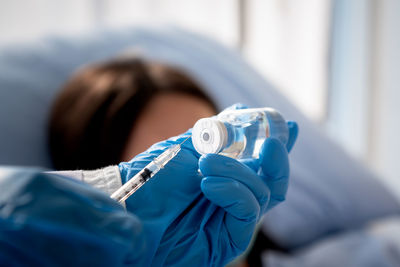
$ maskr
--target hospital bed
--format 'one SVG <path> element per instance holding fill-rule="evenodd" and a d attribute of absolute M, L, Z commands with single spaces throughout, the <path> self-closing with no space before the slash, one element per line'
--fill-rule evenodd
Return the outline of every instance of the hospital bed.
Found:
<path fill-rule="evenodd" d="M 83 36 L 46 38 L 27 44 L 2 46 L 0 52 L 0 164 L 44 167 L 52 168 L 46 140 L 46 121 L 51 103 L 61 85 L 78 68 L 88 63 L 100 61 L 126 54 L 132 54 L 182 67 L 207 89 L 209 94 L 221 109 L 234 103 L 239 102 L 255 107 L 271 106 L 281 111 L 285 118 L 298 121 L 300 133 L 296 144 L 290 156 L 291 164 L 291 180 L 286 202 L 270 211 L 263 221 L 260 229 L 279 245 L 290 250 L 290 254 L 267 250 L 263 255 L 264 263 L 269 266 L 375 266 L 398 266 L 400 262 L 400 232 L 397 217 L 400 211 L 399 203 L 377 178 L 364 166 L 348 155 L 274 88 L 271 84 L 250 67 L 238 53 L 222 46 L 213 40 L 175 28 L 129 28 L 97 32 Z M 394 234 L 387 235 L 388 228 Z"/>

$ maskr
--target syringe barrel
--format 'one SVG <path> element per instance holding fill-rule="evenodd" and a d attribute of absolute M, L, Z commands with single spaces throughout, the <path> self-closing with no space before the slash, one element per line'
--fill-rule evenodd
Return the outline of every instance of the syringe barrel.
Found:
<path fill-rule="evenodd" d="M 150 162 L 149 164 L 135 175 L 122 186 L 111 195 L 111 198 L 121 203 L 124 201 L 131 195 L 135 192 L 143 185 L 161 169 L 158 165 L 153 162 Z"/>
<path fill-rule="evenodd" d="M 162 168 L 171 160 L 176 156 L 181 149 L 180 145 L 176 145 L 169 148 L 161 154 L 156 158 L 155 158 L 153 162 L 154 162 Z"/>
<path fill-rule="evenodd" d="M 143 185 L 152 177 L 157 173 L 171 160 L 177 155 L 180 150 L 180 145 L 176 145 L 170 148 L 169 148 L 157 157 L 144 168 L 135 175 L 122 186 L 111 195 L 111 198 L 121 203 L 124 201 L 135 192 Z"/>

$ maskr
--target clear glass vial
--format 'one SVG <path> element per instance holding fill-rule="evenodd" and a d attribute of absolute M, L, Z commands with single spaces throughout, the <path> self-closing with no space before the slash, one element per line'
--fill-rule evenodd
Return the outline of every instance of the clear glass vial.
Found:
<path fill-rule="evenodd" d="M 226 110 L 216 116 L 208 118 L 204 118 L 197 121 L 194 126 L 192 132 L 192 139 L 195 149 L 201 154 L 216 153 L 238 159 L 247 158 L 258 158 L 261 147 L 265 139 L 271 137 L 279 139 L 283 144 L 287 144 L 289 135 L 288 127 L 285 120 L 279 112 L 271 108 L 256 108 L 252 109 Z"/>

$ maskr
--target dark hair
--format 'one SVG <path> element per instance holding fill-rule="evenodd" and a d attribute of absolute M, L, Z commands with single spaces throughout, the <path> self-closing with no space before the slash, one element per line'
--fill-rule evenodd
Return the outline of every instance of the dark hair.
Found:
<path fill-rule="evenodd" d="M 215 104 L 193 80 L 179 69 L 158 63 L 145 62 L 139 59 L 125 59 L 86 67 L 69 80 L 54 103 L 50 117 L 48 130 L 50 151 L 55 168 L 60 170 L 87 169 L 93 169 L 119 163 L 124 148 L 135 121 L 148 103 L 156 94 L 165 93 L 182 93 L 197 97 L 207 102 L 217 111 Z"/>

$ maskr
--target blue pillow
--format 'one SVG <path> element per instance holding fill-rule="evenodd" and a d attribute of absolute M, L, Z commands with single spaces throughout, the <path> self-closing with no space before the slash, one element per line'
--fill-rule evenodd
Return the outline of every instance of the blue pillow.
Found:
<path fill-rule="evenodd" d="M 46 140 L 46 122 L 50 105 L 57 91 L 67 78 L 79 67 L 90 62 L 105 60 L 131 50 L 140 53 L 142 57 L 172 64 L 183 68 L 201 84 L 216 101 L 221 109 L 234 103 L 239 102 L 256 107 L 270 106 L 279 109 L 286 119 L 296 120 L 300 127 L 299 138 L 290 156 L 291 164 L 291 181 L 286 202 L 270 211 L 263 221 L 262 229 L 273 239 L 280 244 L 287 247 L 296 247 L 313 241 L 329 233 L 354 228 L 375 218 L 398 213 L 400 209 L 395 199 L 373 174 L 365 167 L 345 153 L 342 149 L 323 134 L 314 123 L 309 120 L 248 65 L 236 51 L 230 50 L 209 39 L 174 28 L 152 29 L 135 28 L 94 33 L 86 36 L 71 38 L 52 38 L 28 45 L 7 47 L 0 50 L 0 160 L 0 164 L 29 165 L 51 167 Z"/>

